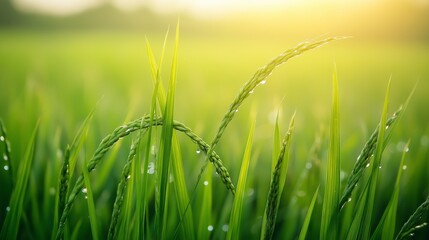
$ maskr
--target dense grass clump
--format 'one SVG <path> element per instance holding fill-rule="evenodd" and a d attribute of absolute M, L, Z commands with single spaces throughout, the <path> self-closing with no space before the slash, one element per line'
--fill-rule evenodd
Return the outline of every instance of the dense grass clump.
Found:
<path fill-rule="evenodd" d="M 350 172 L 345 174 L 343 165 L 349 165 L 343 152 L 340 89 L 336 71 L 333 76 L 332 99 L 328 139 L 316 135 L 319 141 L 307 154 L 312 156 L 303 169 L 299 167 L 300 162 L 293 140 L 301 134 L 296 128 L 298 111 L 291 118 L 288 129 L 281 139 L 282 120 L 276 115 L 272 144 L 257 145 L 258 130 L 257 111 L 252 112 L 247 130 L 247 142 L 243 138 L 239 144 L 220 147 L 226 131 L 238 111 L 258 86 L 267 83 L 267 79 L 278 66 L 303 53 L 342 38 L 332 38 L 302 43 L 284 52 L 257 71 L 241 88 L 220 121 L 210 145 L 195 131 L 176 119 L 176 90 L 178 71 L 179 32 L 177 27 L 169 79 L 166 92 L 163 83 L 162 70 L 167 40 L 166 35 L 160 59 L 157 63 L 148 39 L 146 47 L 153 88 L 147 114 L 132 121 L 128 120 L 103 138 L 90 137 L 95 110 L 90 112 L 70 142 L 67 136 L 58 163 L 45 163 L 51 174 L 44 179 L 44 193 L 36 193 L 32 172 L 39 168 L 37 159 L 41 144 L 50 141 L 39 136 L 37 124 L 22 159 L 12 159 L 11 147 L 5 124 L 0 120 L 0 147 L 2 155 L 8 166 L 3 161 L 2 186 L 9 186 L 10 192 L 2 190 L 7 206 L 1 212 L 1 240 L 32 237 L 58 239 L 74 239 L 91 236 L 95 239 L 236 239 L 242 238 L 278 239 L 407 239 L 420 231 L 425 235 L 426 218 L 429 207 L 429 197 L 413 212 L 401 213 L 401 187 L 410 141 L 401 148 L 400 164 L 392 165 L 393 173 L 382 171 L 381 166 L 387 160 L 396 158 L 388 149 L 402 116 L 410 103 L 411 95 L 389 118 L 390 80 L 378 124 L 362 148 L 358 143 L 352 146 L 359 153 Z M 385 187 L 382 180 L 386 173 L 397 176 L 393 187 Z M 272 149 L 272 157 L 262 149 Z M 43 223 L 39 219 L 51 219 L 49 223 Z M 45 205 L 44 212 L 36 209 Z M 232 153 L 236 151 L 240 152 L 239 157 Z M 378 197 L 381 193 L 389 197 Z M 51 203 L 54 210 L 48 210 Z M 264 176 L 270 176 L 266 182 Z M 304 187 L 304 193 L 298 187 Z"/>

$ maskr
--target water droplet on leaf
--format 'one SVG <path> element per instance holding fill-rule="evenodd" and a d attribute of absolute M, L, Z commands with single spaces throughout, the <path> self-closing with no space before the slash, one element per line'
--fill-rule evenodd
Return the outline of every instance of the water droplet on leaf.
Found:
<path fill-rule="evenodd" d="M 210 183 L 208 181 L 204 181 L 203 185 L 204 184 L 206 186 Z"/>
<path fill-rule="evenodd" d="M 229 228 L 228 224 L 224 224 L 222 227 L 222 231 L 227 232 Z"/>
<path fill-rule="evenodd" d="M 207 231 L 213 231 L 214 227 L 211 225 L 209 225 L 207 229 L 209 230 Z"/>
<path fill-rule="evenodd" d="M 8 171 L 9 170 L 9 166 L 7 165 L 5 165 L 4 168 L 5 171 Z"/>
<path fill-rule="evenodd" d="M 154 162 L 149 162 L 148 167 L 147 173 L 151 175 L 155 173 L 155 166 Z"/>

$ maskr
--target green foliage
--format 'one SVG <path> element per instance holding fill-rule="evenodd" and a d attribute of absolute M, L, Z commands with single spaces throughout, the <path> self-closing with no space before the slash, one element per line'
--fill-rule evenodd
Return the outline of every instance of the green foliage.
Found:
<path fill-rule="evenodd" d="M 289 159 L 290 143 L 295 121 L 295 115 L 293 115 L 291 119 L 288 131 L 283 139 L 282 146 L 275 164 L 272 174 L 270 187 L 268 195 L 267 204 L 264 212 L 264 216 L 262 224 L 261 239 L 272 239 L 274 232 L 275 224 L 278 212 L 278 208 L 280 203 L 280 198 L 282 194 L 286 178 L 286 174 L 288 167 Z M 276 133 L 278 126 L 276 123 Z M 276 151 L 275 147 L 273 151 Z"/>
<path fill-rule="evenodd" d="M 8 213 L 2 227 L 0 235 L 0 239 L 15 239 L 17 238 L 22 215 L 24 210 L 24 201 L 27 196 L 28 192 L 27 188 L 29 181 L 31 171 L 36 149 L 37 138 L 38 124 L 37 124 L 34 130 L 27 147 L 24 159 L 19 165 L 18 169 L 17 174 L 16 184 L 13 190 L 10 200 Z"/>
<path fill-rule="evenodd" d="M 240 239 L 240 231 L 242 219 L 243 205 L 244 195 L 246 187 L 247 178 L 252 148 L 254 131 L 255 127 L 255 121 L 253 120 L 251 124 L 247 141 L 242 160 L 239 177 L 237 185 L 237 190 L 235 195 L 230 217 L 229 225 L 229 229 L 227 235 L 227 240 L 234 239 Z"/>
<path fill-rule="evenodd" d="M 326 178 L 323 206 L 322 212 L 321 229 L 320 237 L 322 240 L 327 239 L 338 239 L 338 209 L 340 189 L 340 131 L 339 98 L 338 83 L 336 71 L 335 70 L 333 77 L 332 109 L 331 117 L 329 149 L 327 165 Z"/>
<path fill-rule="evenodd" d="M 428 208 L 427 199 L 405 223 L 406 218 L 427 193 L 422 190 L 426 178 L 427 134 L 415 116 L 417 107 L 412 108 L 403 125 L 398 125 L 410 98 L 391 117 L 387 118 L 387 94 L 379 126 L 369 138 L 353 166 L 355 150 L 359 150 L 361 133 L 356 130 L 353 120 L 371 122 L 371 114 L 360 116 L 350 114 L 350 98 L 360 96 L 359 105 L 368 107 L 368 113 L 374 110 L 375 97 L 363 98 L 364 93 L 355 90 L 352 97 L 347 90 L 348 82 L 344 82 L 344 98 L 340 106 L 338 84 L 335 72 L 329 142 L 323 137 L 316 141 L 317 150 L 308 149 L 307 143 L 313 141 L 313 125 L 325 125 L 324 113 L 325 83 L 313 82 L 311 86 L 305 85 L 307 105 L 298 108 L 298 114 L 292 118 L 287 134 L 281 143 L 280 132 L 283 122 L 280 112 L 290 110 L 280 109 L 273 117 L 268 101 L 275 100 L 275 88 L 286 86 L 288 98 L 294 99 L 304 93 L 294 81 L 276 82 L 276 74 L 269 78 L 274 86 L 255 100 L 263 103 L 256 116 L 259 124 L 255 126 L 254 119 L 247 140 L 243 129 L 243 116 L 236 114 L 238 109 L 247 110 L 242 104 L 253 92 L 256 86 L 264 84 L 274 69 L 291 58 L 339 38 L 332 38 L 300 44 L 280 55 L 256 72 L 241 89 L 229 106 L 218 127 L 215 120 L 221 106 L 227 102 L 234 81 L 230 81 L 230 77 L 244 73 L 251 59 L 241 54 L 234 55 L 235 62 L 222 56 L 215 62 L 204 63 L 187 55 L 178 57 L 178 32 L 177 28 L 172 55 L 165 54 L 167 35 L 163 43 L 153 45 L 162 48 L 161 58 L 156 62 L 150 43 L 146 44 L 148 65 L 135 76 L 132 69 L 143 62 L 129 56 L 140 55 L 139 48 L 125 47 L 117 51 L 127 56 L 126 68 L 119 70 L 114 67 L 119 62 L 105 55 L 105 45 L 99 40 L 100 46 L 76 51 L 88 57 L 96 51 L 108 70 L 102 82 L 87 81 L 83 88 L 93 92 L 130 90 L 132 105 L 147 107 L 148 114 L 134 120 L 134 108 L 126 106 L 123 99 L 108 94 L 107 103 L 99 102 L 100 118 L 91 111 L 78 131 L 73 133 L 75 117 L 84 116 L 93 100 L 82 95 L 70 94 L 77 89 L 63 92 L 73 96 L 73 107 L 58 111 L 48 86 L 75 86 L 67 73 L 52 74 L 54 78 L 64 77 L 64 82 L 53 82 L 49 74 L 39 76 L 36 69 L 35 78 L 47 78 L 45 85 L 29 76 L 27 85 L 11 82 L 10 86 L 21 86 L 28 102 L 0 101 L 6 124 L 11 132 L 7 136 L 4 124 L 0 123 L 0 152 L 10 160 L 14 160 L 9 172 L 1 172 L 0 177 L 11 180 L 13 188 L 9 212 L 2 227 L 1 238 L 41 238 L 80 239 L 92 234 L 93 238 L 124 239 L 213 239 L 236 238 L 326 239 L 393 238 L 398 231 L 397 239 L 406 239 L 425 226 L 424 218 Z M 305 80 L 304 72 L 319 80 L 325 66 L 311 65 L 311 61 L 321 62 L 322 53 L 290 67 L 286 78 Z M 416 145 L 416 152 L 410 152 L 409 174 L 402 174 L 404 154 L 401 163 L 397 167 L 398 149 L 404 145 L 397 135 L 410 137 Z M 42 125 L 36 148 L 35 133 L 31 139 L 26 156 L 21 156 L 20 139 L 29 132 L 27 127 L 35 116 L 40 117 Z M 7 63 L 0 58 L 0 65 L 8 74 L 11 64 L 17 64 L 24 53 L 10 44 L 14 53 Z M 172 57 L 167 94 L 163 84 L 163 62 L 166 57 Z M 274 123 L 274 142 L 267 145 L 266 140 L 272 137 L 265 118 L 268 112 Z M 262 51 L 255 48 L 250 52 L 257 59 L 275 48 L 274 43 Z M 222 87 L 221 96 L 216 96 L 214 107 L 203 94 L 216 91 Z M 152 76 L 153 90 L 145 81 L 140 83 L 142 72 Z M 83 143 L 86 151 L 94 154 L 81 166 Z M 191 43 L 192 47 L 217 41 L 204 38 Z M 16 88 L 5 85 L 7 90 L 0 98 L 16 93 Z M 203 140 L 212 130 L 215 134 L 210 146 Z M 377 93 L 378 86 L 375 80 L 371 91 L 365 88 L 365 94 Z M 207 54 L 216 53 L 221 49 L 211 44 Z M 54 46 L 43 50 L 44 55 L 52 57 Z M 16 109 L 23 109 L 29 117 L 24 119 Z M 382 169 L 378 168 L 382 158 L 388 158 Z M 323 198 L 318 198 L 319 186 L 324 189 Z M 389 184 L 398 168 L 395 185 Z M 340 108 L 342 119 L 347 120 L 340 130 Z M 224 65 L 228 65 L 235 71 L 223 71 Z M 293 127 L 296 127 L 292 145 L 290 139 Z M 89 123 L 94 117 L 96 126 L 89 128 Z M 9 199 L 9 194 L 2 188 L 1 194 Z M 234 131 L 223 133 L 229 124 Z M 238 175 L 237 188 L 231 182 Z M 68 146 L 69 136 L 75 135 L 74 140 Z M 327 159 L 326 169 L 319 159 Z M 104 131 L 110 127 L 114 130 L 107 135 Z M 4 47 L 0 46 L 0 53 L 6 56 Z M 16 75 L 26 71 L 17 67 Z M 0 80 L 10 78 L 2 72 Z M 14 152 L 10 151 L 9 142 L 14 144 Z M 175 119 L 189 123 L 192 129 Z M 63 129 L 55 129 L 57 120 Z M 183 70 L 178 74 L 179 59 Z M 177 74 L 184 77 L 176 83 Z M 273 156 L 267 153 L 271 144 Z M 122 81 L 138 77 L 138 81 Z M 217 145 L 222 137 L 225 145 Z M 48 209 L 55 201 L 55 210 Z M 54 139 L 50 137 L 51 131 L 56 133 Z M 408 185 L 399 191 L 401 183 Z M 110 77 L 119 81 L 115 83 L 110 82 Z M 320 172 L 327 176 L 321 181 Z M 67 145 L 63 154 L 59 149 Z M 311 102 L 313 97 L 321 103 Z M 112 128 L 125 120 L 125 124 Z M 238 151 L 245 146 L 244 154 Z M 10 184 L 2 181 L 1 187 Z M 237 125 L 231 121 L 237 117 Z M 322 114 L 308 114 L 314 111 Z M 60 66 L 62 61 L 54 61 Z"/>

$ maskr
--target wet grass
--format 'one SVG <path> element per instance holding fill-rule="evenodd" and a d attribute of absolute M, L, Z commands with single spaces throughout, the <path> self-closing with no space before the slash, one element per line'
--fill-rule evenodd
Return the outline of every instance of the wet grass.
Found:
<path fill-rule="evenodd" d="M 1 95 L 2 118 L 0 152 L 11 164 L 2 161 L 2 191 L 1 212 L 2 238 L 26 237 L 75 239 L 84 237 L 103 238 L 224 239 L 249 238 L 352 239 L 385 237 L 402 239 L 413 235 L 419 237 L 429 234 L 424 227 L 427 216 L 427 162 L 429 142 L 427 122 L 429 116 L 421 108 L 427 98 L 424 93 L 427 88 L 428 71 L 425 65 L 427 46 L 397 43 L 372 53 L 385 61 L 367 74 L 357 70 L 378 62 L 367 59 L 368 51 L 361 53 L 363 47 L 345 42 L 354 40 L 335 41 L 315 50 L 303 52 L 332 40 L 312 41 L 302 44 L 275 43 L 252 48 L 252 41 L 239 46 L 232 41 L 222 47 L 202 36 L 182 36 L 179 41 L 177 30 L 171 51 L 164 51 L 171 43 L 160 36 L 144 45 L 144 36 L 113 37 L 107 40 L 101 36 L 73 41 L 57 34 L 58 43 L 52 44 L 46 37 L 29 32 L 14 33 L 3 30 L 0 47 L 1 87 L 8 90 Z M 242 79 L 249 79 L 249 73 L 289 46 L 290 49 L 260 68 L 241 89 Z M 395 54 L 416 57 L 411 70 L 406 60 L 388 58 L 396 48 Z M 421 80 L 410 102 L 409 97 L 415 83 L 409 84 L 418 74 Z M 331 86 L 329 77 L 333 71 L 332 56 L 336 56 L 337 69 Z M 394 72 L 383 104 L 387 75 Z M 277 66 L 300 52 L 304 54 L 281 67 Z M 38 118 L 41 122 L 36 135 L 29 136 Z M 23 41 L 22 36 L 31 36 L 34 41 Z M 25 139 L 31 139 L 25 155 Z M 161 49 L 158 61 L 154 49 Z M 248 115 L 253 111 L 250 130 Z M 288 132 L 286 120 L 292 117 Z M 367 49 L 376 49 L 376 42 Z M 54 204 L 55 208 L 39 207 Z M 280 142 L 282 132 L 286 132 L 284 139 Z M 210 146 L 204 140 L 213 139 Z M 231 46 L 238 47 L 228 54 Z M 402 110 L 392 113 L 391 108 Z"/>

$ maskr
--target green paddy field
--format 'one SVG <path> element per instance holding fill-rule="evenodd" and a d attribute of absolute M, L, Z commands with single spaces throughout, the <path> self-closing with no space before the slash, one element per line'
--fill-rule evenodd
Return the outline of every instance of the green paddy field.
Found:
<path fill-rule="evenodd" d="M 180 149 L 183 183 L 179 184 L 171 165 L 168 174 L 164 217 L 160 217 L 157 195 L 159 184 L 165 180 L 159 173 L 158 157 L 169 153 L 166 135 L 169 127 L 153 127 L 149 144 L 146 134 L 142 136 L 140 147 L 131 169 L 130 177 L 116 227 L 115 237 L 185 239 L 260 238 L 264 213 L 271 183 L 273 152 L 287 131 L 291 117 L 295 112 L 295 123 L 288 152 L 289 159 L 286 179 L 279 203 L 274 232 L 274 239 L 298 239 L 314 193 L 320 185 L 307 231 L 307 239 L 321 239 L 326 177 L 329 168 L 328 159 L 334 155 L 331 117 L 334 71 L 338 77 L 339 128 L 338 139 L 340 170 L 339 196 L 343 192 L 358 156 L 380 121 L 387 87 L 391 78 L 390 92 L 386 117 L 390 117 L 407 99 L 415 86 L 415 91 L 392 132 L 382 155 L 376 185 L 369 235 L 357 236 L 372 236 L 393 196 L 395 189 L 399 189 L 394 225 L 386 228 L 396 236 L 404 224 L 429 195 L 429 43 L 423 40 L 370 39 L 355 36 L 332 42 L 293 58 L 275 69 L 272 74 L 249 95 L 226 129 L 215 149 L 229 173 L 231 181 L 238 188 L 234 198 L 210 163 L 196 186 L 201 167 L 207 160 L 200 148 L 181 133 L 176 134 Z M 0 28 L 0 115 L 8 137 L 0 142 L 0 154 L 6 157 L 5 139 L 10 143 L 10 156 L 0 161 L 0 223 L 3 227 L 1 237 L 14 236 L 20 239 L 47 239 L 55 237 L 61 212 L 58 208 L 59 182 L 65 176 L 60 172 L 67 149 L 77 134 L 79 146 L 71 149 L 77 165 L 68 179 L 67 200 L 78 177 L 102 140 L 116 128 L 150 113 L 154 88 L 146 42 L 148 38 L 157 62 L 161 57 L 164 38 L 168 25 L 157 31 L 83 30 Z M 295 47 L 299 42 L 319 40 L 337 33 L 305 39 L 283 34 L 263 34 L 205 29 L 196 32 L 183 21 L 181 25 L 177 53 L 177 78 L 175 88 L 173 119 L 183 123 L 210 145 L 229 106 L 243 85 L 257 70 L 284 51 Z M 64 228 L 64 239 L 108 238 L 118 184 L 133 141 L 135 145 L 139 135 L 137 131 L 118 141 L 85 180 L 85 192 L 77 195 Z M 351 199 L 339 213 L 338 239 L 355 239 L 348 234 L 366 182 L 372 179 L 372 168 L 366 168 Z M 168 89 L 175 43 L 175 27 L 170 27 L 161 74 L 164 88 Z M 245 149 L 249 152 L 247 178 L 243 186 L 238 184 L 241 166 L 246 158 Z M 5 228 L 8 212 L 22 206 L 22 213 Z M 416 239 L 425 239 L 429 234 L 428 227 L 414 231 Z M 12 192 L 21 187 L 21 203 L 11 202 Z M 184 220 L 180 222 L 183 202 L 190 199 Z M 34 157 L 25 155 L 26 147 L 34 143 Z M 248 135 L 254 121 L 253 145 L 249 147 Z M 414 226 L 428 222 L 427 211 Z M 399 167 L 403 169 L 399 184 L 395 185 Z M 238 223 L 229 215 L 239 209 Z M 30 138 L 38 122 L 38 130 L 34 142 Z M 25 162 L 30 163 L 27 172 L 19 170 Z M 408 140 L 409 146 L 401 166 L 400 162 Z M 275 144 L 274 138 L 276 125 L 280 136 Z M 145 171 L 137 177 L 139 165 Z M 80 126 L 84 126 L 82 135 L 78 135 Z M 87 116 L 92 116 L 90 122 L 84 123 Z M 236 198 L 242 196 L 241 206 Z M 164 115 L 158 109 L 155 115 Z"/>

